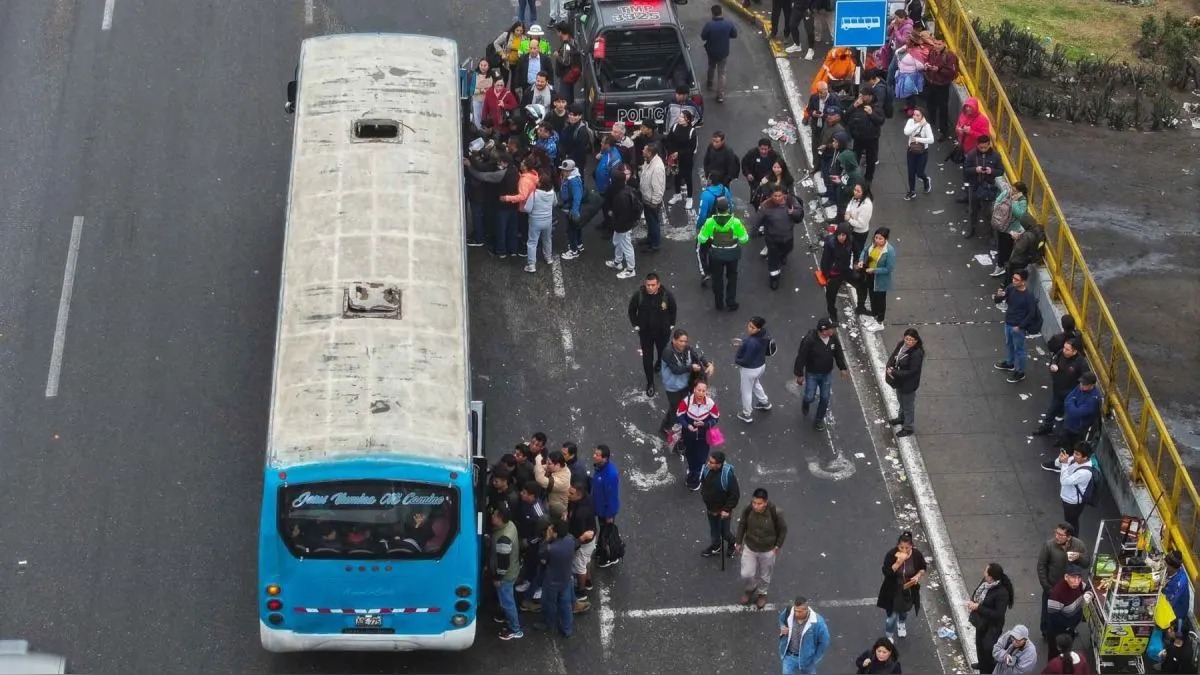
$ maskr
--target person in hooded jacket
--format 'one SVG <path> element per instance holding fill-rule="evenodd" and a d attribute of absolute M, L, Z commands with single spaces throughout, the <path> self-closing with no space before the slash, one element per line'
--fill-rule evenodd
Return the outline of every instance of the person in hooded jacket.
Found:
<path fill-rule="evenodd" d="M 829 180 L 830 168 L 835 157 L 836 151 L 833 141 L 836 134 L 845 131 L 841 108 L 836 100 L 832 100 L 825 108 L 824 117 L 825 121 L 819 135 L 813 135 L 814 142 L 818 143 L 814 149 L 815 158 L 814 171 L 821 174 L 827 188 L 829 187 Z M 821 197 L 829 198 L 829 193 L 820 193 Z"/>
<path fill-rule="evenodd" d="M 854 187 L 864 182 L 857 155 L 848 147 L 850 140 L 849 135 L 840 131 L 834 138 L 836 153 L 835 159 L 831 168 L 831 179 L 837 190 L 836 206 L 837 210 L 835 222 L 841 222 L 845 217 L 845 212 L 850 200 L 854 194 Z"/>
<path fill-rule="evenodd" d="M 975 628 L 975 643 L 979 661 L 973 668 L 977 669 L 982 673 L 991 673 L 996 665 L 991 654 L 991 649 L 1003 631 L 1007 610 L 1013 606 L 1015 594 L 1011 580 L 998 563 L 992 562 L 985 567 L 983 578 L 974 591 L 966 606 L 969 613 L 969 621 Z"/>
<path fill-rule="evenodd" d="M 568 249 L 560 256 L 565 260 L 574 260 L 584 250 L 583 239 L 583 224 L 581 220 L 581 211 L 585 190 L 583 179 L 574 161 L 566 158 L 559 166 L 560 176 L 560 193 L 559 200 L 567 226 Z"/>
<path fill-rule="evenodd" d="M 553 263 L 552 247 L 553 212 L 558 200 L 553 183 L 548 175 L 540 179 L 535 189 L 523 204 L 523 210 L 529 214 L 530 219 L 527 246 L 527 263 L 524 270 L 529 273 L 536 272 L 537 252 L 540 244 L 542 256 L 547 265 Z"/>
<path fill-rule="evenodd" d="M 964 155 L 976 149 L 981 138 L 988 135 L 990 131 L 990 122 L 981 110 L 977 97 L 968 97 L 963 104 L 955 128 L 956 137 Z"/>
<path fill-rule="evenodd" d="M 901 426 L 901 430 L 895 434 L 898 438 L 912 435 L 915 422 L 915 398 L 920 382 L 925 354 L 922 340 L 917 329 L 909 327 L 905 330 L 902 339 L 893 350 L 885 365 L 885 382 L 895 389 L 899 404 L 899 416 L 888 421 L 890 425 Z"/>
<path fill-rule="evenodd" d="M 1008 631 L 1002 634 L 991 649 L 992 657 L 996 664 L 995 669 L 991 672 L 1002 675 L 1030 675 L 1035 672 L 1038 659 L 1036 646 L 1033 641 L 1029 639 L 1029 630 L 1024 624 L 1018 624 Z"/>
<path fill-rule="evenodd" d="M 772 339 L 765 329 L 765 319 L 760 316 L 753 316 L 747 324 L 747 334 L 745 338 L 736 340 L 737 350 L 734 361 L 740 372 L 739 382 L 740 386 L 741 409 L 737 416 L 739 420 L 749 424 L 753 422 L 752 411 L 756 409 L 765 411 L 770 410 L 772 406 L 761 383 L 761 378 L 764 371 Z"/>
<path fill-rule="evenodd" d="M 822 248 L 822 254 L 819 267 L 826 280 L 825 291 L 827 312 L 831 322 L 837 323 L 836 301 L 841 288 L 851 277 L 854 257 L 854 250 L 849 226 L 845 222 L 838 225 L 835 233 L 825 236 Z"/>
<path fill-rule="evenodd" d="M 723 198 L 718 198 L 714 206 L 715 214 L 706 221 L 697 236 L 698 245 L 709 244 L 709 269 L 713 277 L 712 284 L 715 300 L 715 307 L 718 311 L 723 310 L 736 311 L 739 306 L 736 299 L 738 276 L 738 269 L 742 247 L 750 240 L 742 222 L 733 214 L 729 201 Z"/>
<path fill-rule="evenodd" d="M 1025 231 L 1021 221 L 1026 214 L 1028 206 L 1027 199 L 1028 188 L 1024 182 L 1018 181 L 1010 184 L 1007 180 L 995 179 L 999 191 L 993 202 L 992 227 L 996 230 L 997 244 L 997 252 L 994 270 L 990 273 L 990 277 L 1003 277 L 1012 273 L 1007 271 L 1016 242 Z"/>
<path fill-rule="evenodd" d="M 858 674 L 902 674 L 898 651 L 894 643 L 885 636 L 877 639 L 871 649 L 860 654 L 854 661 L 854 665 Z"/>
<path fill-rule="evenodd" d="M 846 127 L 854 141 L 854 152 L 859 163 L 865 163 L 864 174 L 867 181 L 872 181 L 878 157 L 881 128 L 885 120 L 881 102 L 875 101 L 874 91 L 870 86 L 865 85 L 860 88 L 860 93 L 846 115 Z"/>
<path fill-rule="evenodd" d="M 763 235 L 766 241 L 769 286 L 773 291 L 779 288 L 782 269 L 786 264 L 787 258 L 794 246 L 794 227 L 803 221 L 803 208 L 796 198 L 788 194 L 784 186 L 776 184 L 772 189 L 770 199 L 763 202 L 751 223 L 751 230 Z"/>

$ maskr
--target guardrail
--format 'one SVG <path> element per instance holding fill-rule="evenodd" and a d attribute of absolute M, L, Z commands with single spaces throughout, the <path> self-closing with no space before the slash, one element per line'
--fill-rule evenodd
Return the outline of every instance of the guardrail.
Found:
<path fill-rule="evenodd" d="M 1142 483 L 1152 496 L 1165 526 L 1163 546 L 1179 549 L 1190 578 L 1199 579 L 1197 561 L 1200 542 L 1200 496 L 1156 407 L 1092 275 L 1066 219 L 1010 103 L 972 27 L 971 21 L 960 0 L 927 0 L 942 37 L 958 57 L 967 88 L 979 100 L 992 125 L 992 134 L 1009 175 L 1029 186 L 1029 212 L 1046 225 L 1047 239 L 1044 264 L 1052 279 L 1055 299 L 1063 303 L 1083 334 L 1086 355 L 1102 387 L 1106 409 L 1112 413 L 1133 455 L 1133 481 Z"/>

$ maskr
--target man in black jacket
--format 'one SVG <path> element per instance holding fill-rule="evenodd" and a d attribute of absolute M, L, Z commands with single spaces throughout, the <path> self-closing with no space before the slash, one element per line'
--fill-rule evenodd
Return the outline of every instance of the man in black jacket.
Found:
<path fill-rule="evenodd" d="M 769 272 L 769 287 L 773 290 L 779 289 L 782 266 L 786 265 L 787 257 L 794 247 L 794 226 L 803 221 L 803 206 L 792 196 L 787 194 L 786 189 L 781 185 L 775 185 L 772 189 L 771 198 L 763 202 L 751 224 L 751 230 L 756 231 L 765 237 L 767 250 L 767 264 Z"/>
<path fill-rule="evenodd" d="M 1081 344 L 1076 338 L 1070 338 L 1061 344 L 1060 349 L 1051 356 L 1049 367 L 1052 382 L 1051 391 L 1051 400 L 1041 423 L 1033 434 L 1039 436 L 1050 435 L 1053 431 L 1057 417 L 1063 415 L 1066 397 L 1078 385 L 1083 374 L 1088 371 L 1086 360 L 1081 351 Z"/>
<path fill-rule="evenodd" d="M 727 145 L 725 133 L 717 130 L 713 135 L 712 140 L 705 153 L 703 161 L 703 169 L 706 176 L 711 175 L 722 177 L 722 184 L 728 187 L 739 174 L 739 162 L 735 152 Z"/>
<path fill-rule="evenodd" d="M 820 397 L 814 421 L 814 430 L 825 431 L 824 417 L 828 409 L 831 394 L 832 372 L 835 364 L 843 377 L 848 376 L 848 368 L 841 343 L 836 333 L 834 323 L 827 318 L 821 318 L 815 329 L 808 332 L 801 341 L 794 366 L 797 385 L 805 387 L 802 403 L 802 415 L 808 416 L 811 404 L 819 391 Z"/>
<path fill-rule="evenodd" d="M 584 120 L 584 107 L 582 103 L 576 103 L 568 106 L 567 117 L 567 122 L 559 137 L 559 151 L 560 157 L 565 157 L 574 161 L 577 168 L 581 174 L 586 174 L 586 166 L 594 151 L 594 135 Z"/>
<path fill-rule="evenodd" d="M 881 128 L 885 121 L 883 111 L 875 105 L 873 89 L 868 85 L 863 85 L 860 89 L 860 93 L 845 116 L 845 126 L 853 141 L 853 148 L 860 165 L 863 169 L 866 181 L 870 182 L 873 178 L 878 157 Z"/>
<path fill-rule="evenodd" d="M 677 306 L 673 295 L 661 282 L 658 274 L 650 271 L 640 289 L 631 296 L 628 308 L 628 314 L 633 330 L 639 335 L 640 349 L 646 381 L 646 397 L 653 397 L 656 393 L 654 385 L 654 375 L 661 367 L 661 361 L 676 322 Z"/>
<path fill-rule="evenodd" d="M 725 453 L 721 451 L 712 451 L 701 473 L 699 488 L 707 515 L 710 529 L 711 545 L 701 551 L 701 555 L 708 557 L 719 554 L 722 549 L 722 542 L 727 545 L 726 555 L 731 558 L 735 557 L 736 540 L 732 533 L 731 519 L 740 498 L 740 489 L 732 464 L 727 462 Z"/>
<path fill-rule="evenodd" d="M 978 233 L 987 234 L 991 232 L 990 224 L 993 204 L 999 192 L 994 179 L 1005 175 L 1005 170 L 999 156 L 995 151 L 989 136 L 984 135 L 979 138 L 976 149 L 966 154 L 963 164 L 963 175 L 966 192 L 965 198 L 958 201 L 969 201 L 969 223 L 961 235 L 965 238 L 971 238 Z"/>
<path fill-rule="evenodd" d="M 741 170 L 751 190 L 752 194 L 758 190 L 763 179 L 772 175 L 773 164 L 778 160 L 778 156 L 772 148 L 770 139 L 764 137 L 759 139 L 757 147 L 746 152 L 741 161 Z"/>

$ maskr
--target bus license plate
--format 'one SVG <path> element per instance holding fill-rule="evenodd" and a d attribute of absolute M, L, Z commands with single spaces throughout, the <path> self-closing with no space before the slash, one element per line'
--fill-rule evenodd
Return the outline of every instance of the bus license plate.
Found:
<path fill-rule="evenodd" d="M 382 627 L 381 615 L 357 615 L 355 618 L 355 623 L 356 627 Z"/>

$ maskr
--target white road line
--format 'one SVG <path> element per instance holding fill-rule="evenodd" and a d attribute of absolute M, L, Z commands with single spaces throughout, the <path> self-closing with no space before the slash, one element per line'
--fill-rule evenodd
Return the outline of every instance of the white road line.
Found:
<path fill-rule="evenodd" d="M 568 672 L 556 639 L 550 641 L 552 656 L 552 672 L 562 675 L 566 675 Z"/>
<path fill-rule="evenodd" d="M 57 318 L 45 395 L 48 399 L 57 396 L 61 372 L 66 330 L 68 322 L 70 302 L 72 297 L 75 274 L 84 218 L 76 215 L 73 222 Z"/>
<path fill-rule="evenodd" d="M 114 9 L 115 4 L 115 0 L 106 0 L 102 20 L 102 30 L 107 31 L 111 29 Z"/>
<path fill-rule="evenodd" d="M 600 605 L 599 614 L 602 650 L 605 660 L 609 659 L 611 655 L 612 640 L 615 621 L 615 614 L 609 603 L 609 592 L 607 588 L 601 587 L 599 590 L 599 601 Z"/>
<path fill-rule="evenodd" d="M 552 274 L 554 290 L 554 296 L 561 298 L 565 298 L 565 286 L 563 273 L 561 259 L 556 257 L 550 265 Z"/>
<path fill-rule="evenodd" d="M 667 618 L 697 616 L 708 616 L 724 614 L 751 613 L 759 611 L 751 606 L 736 604 L 729 605 L 678 607 L 643 610 L 630 610 L 620 613 L 623 618 Z M 818 611 L 823 608 L 850 607 L 870 607 L 876 605 L 877 597 L 840 600 L 813 600 L 812 604 Z M 788 604 L 779 605 L 768 603 L 762 611 L 779 611 Z"/>
<path fill-rule="evenodd" d="M 564 324 L 560 327 L 561 337 L 563 345 L 565 360 L 567 367 L 572 370 L 578 370 L 579 366 L 575 358 L 575 351 L 573 341 L 573 337 L 569 327 Z"/>
<path fill-rule="evenodd" d="M 305 0 L 304 11 L 305 21 L 306 25 L 312 25 L 314 22 L 314 0 Z"/>

